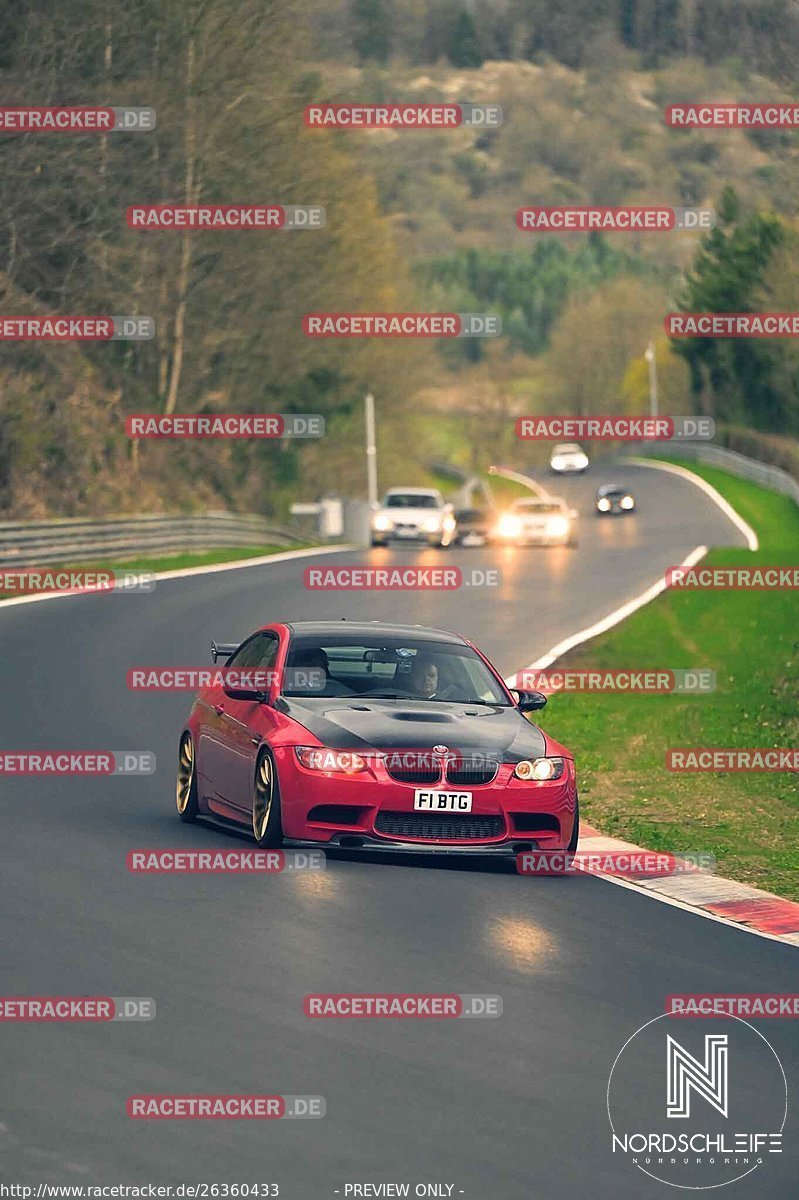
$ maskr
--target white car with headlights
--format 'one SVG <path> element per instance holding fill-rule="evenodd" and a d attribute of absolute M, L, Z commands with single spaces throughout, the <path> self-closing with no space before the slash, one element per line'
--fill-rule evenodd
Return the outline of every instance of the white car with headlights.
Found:
<path fill-rule="evenodd" d="M 494 540 L 506 544 L 531 545 L 575 545 L 574 522 L 578 514 L 559 498 L 523 497 L 514 501 L 508 510 L 499 517 L 494 533 Z"/>
<path fill-rule="evenodd" d="M 579 444 L 558 443 L 553 447 L 550 458 L 550 469 L 557 474 L 583 473 L 588 469 L 589 463 L 588 456 Z"/>
<path fill-rule="evenodd" d="M 445 502 L 441 493 L 435 489 L 413 488 L 394 488 L 386 493 L 380 506 L 373 512 L 371 520 L 371 546 L 384 546 L 393 540 L 424 542 L 434 546 L 449 546 L 454 538 L 457 524 L 452 505 Z"/>

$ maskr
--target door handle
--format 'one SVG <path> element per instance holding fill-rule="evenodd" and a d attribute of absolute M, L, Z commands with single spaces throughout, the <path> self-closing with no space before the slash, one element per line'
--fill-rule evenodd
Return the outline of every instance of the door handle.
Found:
<path fill-rule="evenodd" d="M 216 704 L 212 706 L 214 712 L 218 715 L 223 714 L 224 710 L 224 705 Z"/>

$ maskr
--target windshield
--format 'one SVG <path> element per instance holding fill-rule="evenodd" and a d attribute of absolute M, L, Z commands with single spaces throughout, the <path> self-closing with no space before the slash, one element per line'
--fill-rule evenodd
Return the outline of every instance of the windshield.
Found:
<path fill-rule="evenodd" d="M 284 695 L 313 697 L 352 696 L 420 701 L 493 704 L 510 707 L 511 703 L 500 685 L 478 655 L 467 645 L 410 638 L 375 636 L 352 638 L 345 634 L 317 638 L 299 637 L 292 640 L 286 665 Z"/>
<path fill-rule="evenodd" d="M 435 509 L 441 507 L 437 498 L 434 494 L 401 494 L 397 493 L 389 495 L 385 498 L 384 507 L 391 508 L 406 508 Z"/>
<path fill-rule="evenodd" d="M 561 511 L 562 506 L 556 502 L 547 502 L 531 500 L 522 500 L 514 502 L 512 507 L 515 512 L 531 512 L 543 514 L 557 513 Z"/>

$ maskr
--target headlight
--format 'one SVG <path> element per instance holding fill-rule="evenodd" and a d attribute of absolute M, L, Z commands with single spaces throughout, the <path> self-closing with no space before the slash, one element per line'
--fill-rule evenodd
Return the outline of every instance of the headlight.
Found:
<path fill-rule="evenodd" d="M 634 507 L 634 498 L 629 495 L 625 495 L 620 502 L 620 506 L 622 509 L 629 510 Z"/>
<path fill-rule="evenodd" d="M 442 518 L 439 516 L 425 517 L 422 522 L 422 529 L 427 532 L 438 532 L 441 528 Z"/>
<path fill-rule="evenodd" d="M 352 774 L 362 771 L 366 769 L 366 762 L 362 756 L 354 752 L 333 750 L 328 748 L 296 747 L 296 754 L 301 764 L 307 769 L 316 771 Z"/>
<path fill-rule="evenodd" d="M 599 511 L 606 512 L 611 509 L 611 503 L 605 496 L 597 501 L 597 508 Z"/>
<path fill-rule="evenodd" d="M 561 778 L 565 769 L 565 760 L 561 758 L 539 758 L 534 760 L 523 760 L 516 764 L 514 775 L 518 778 L 525 780 L 547 781 Z"/>
<path fill-rule="evenodd" d="M 513 538 L 517 537 L 521 534 L 522 524 L 520 518 L 509 513 L 502 515 L 498 523 L 497 530 L 498 535 L 502 537 Z"/>
<path fill-rule="evenodd" d="M 574 457 L 574 465 L 580 469 L 582 469 L 588 466 L 588 457 L 584 454 L 582 454 Z"/>
<path fill-rule="evenodd" d="M 564 462 L 563 458 L 557 457 L 553 457 L 550 464 L 552 468 L 558 470 L 563 468 Z"/>
<path fill-rule="evenodd" d="M 569 530 L 569 519 L 563 516 L 557 516 L 548 520 L 546 530 L 548 536 L 557 537 L 563 536 L 567 534 Z"/>
<path fill-rule="evenodd" d="M 392 528 L 392 522 L 390 518 L 382 514 L 378 514 L 373 519 L 372 526 L 374 530 L 381 531 L 386 531 Z"/>

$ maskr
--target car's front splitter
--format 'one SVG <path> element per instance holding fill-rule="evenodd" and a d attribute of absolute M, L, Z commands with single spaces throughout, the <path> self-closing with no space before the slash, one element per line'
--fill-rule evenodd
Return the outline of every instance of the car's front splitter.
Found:
<path fill-rule="evenodd" d="M 518 838 L 501 843 L 464 844 L 391 841 L 383 838 L 377 838 L 364 834 L 338 834 L 328 841 L 285 838 L 283 844 L 290 848 L 358 850 L 371 852 L 408 853 L 493 856 L 507 858 L 522 853 L 539 850 L 539 844 L 534 840 Z"/>

